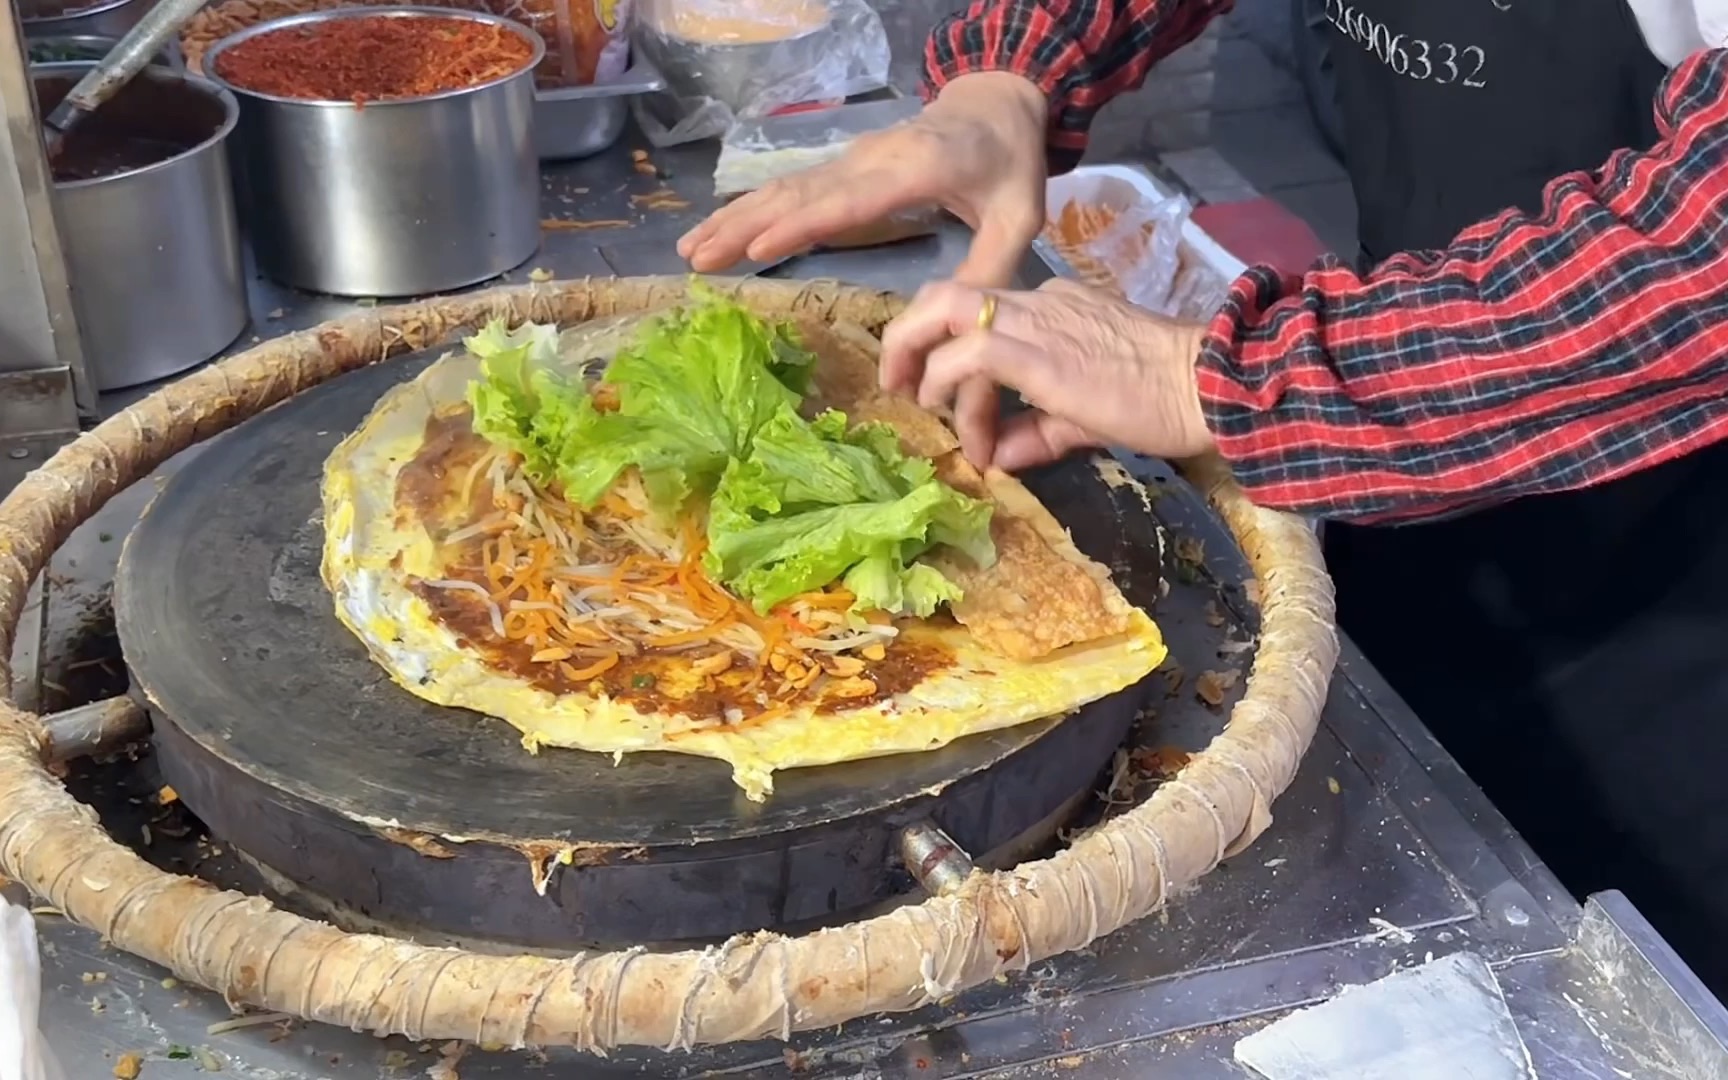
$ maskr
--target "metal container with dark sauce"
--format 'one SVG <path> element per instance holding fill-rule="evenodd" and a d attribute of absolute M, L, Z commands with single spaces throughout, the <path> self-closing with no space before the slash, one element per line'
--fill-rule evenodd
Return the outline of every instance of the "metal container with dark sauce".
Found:
<path fill-rule="evenodd" d="M 224 145 L 239 116 L 234 97 L 204 79 L 151 66 L 71 132 L 53 164 L 57 213 L 83 342 L 97 388 L 107 390 L 153 381 L 201 363 L 231 344 L 248 322 L 239 233 Z M 94 64 L 65 62 L 31 68 L 40 112 L 48 113 Z"/>

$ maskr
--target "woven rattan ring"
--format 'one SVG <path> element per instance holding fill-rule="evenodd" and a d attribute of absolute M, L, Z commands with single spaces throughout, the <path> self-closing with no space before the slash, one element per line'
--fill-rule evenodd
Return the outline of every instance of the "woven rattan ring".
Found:
<path fill-rule="evenodd" d="M 859 1016 L 915 1008 L 1090 942 L 1155 909 L 1260 834 L 1314 734 L 1337 653 L 1332 590 L 1311 531 L 1299 520 L 1251 506 L 1217 460 L 1184 469 L 1228 522 L 1259 582 L 1262 634 L 1243 698 L 1211 745 L 1144 803 L 1089 832 L 1049 859 L 972 877 L 957 891 L 871 919 L 798 937 L 756 932 L 702 950 L 593 952 L 561 957 L 484 955 L 344 931 L 279 910 L 269 902 L 156 869 L 111 837 L 44 767 L 38 719 L 0 702 L 0 871 L 116 945 L 238 1002 L 358 1030 L 512 1047 L 652 1045 L 671 1048 L 773 1036 L 831 1026 Z M 684 279 L 641 278 L 513 286 L 452 298 L 366 311 L 263 344 L 182 379 L 108 420 L 57 453 L 0 504 L 0 682 L 29 586 L 76 525 L 173 455 L 329 378 L 398 353 L 432 347 L 495 316 L 569 324 L 665 306 L 685 294 Z M 764 315 L 821 318 L 878 331 L 902 306 L 893 295 L 831 283 L 719 282 Z"/>

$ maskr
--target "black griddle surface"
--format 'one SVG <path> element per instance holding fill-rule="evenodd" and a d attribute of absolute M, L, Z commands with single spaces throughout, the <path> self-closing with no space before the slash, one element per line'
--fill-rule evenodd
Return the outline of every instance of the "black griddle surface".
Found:
<path fill-rule="evenodd" d="M 355 820 L 447 836 L 494 840 L 568 838 L 604 845 L 659 847 L 779 833 L 878 812 L 938 791 L 1033 746 L 1056 726 L 1054 719 L 969 737 L 940 750 L 776 773 L 774 792 L 760 805 L 746 799 L 723 762 L 672 753 L 632 753 L 615 766 L 611 756 L 566 750 L 525 753 L 515 729 L 496 719 L 424 702 L 392 683 L 333 614 L 331 597 L 318 575 L 322 536 L 318 489 L 324 460 L 389 387 L 415 376 L 445 349 L 406 356 L 355 372 L 308 391 L 223 435 L 170 480 L 128 540 L 116 581 L 116 618 L 133 679 L 154 709 L 214 758 L 279 791 Z M 1157 587 L 1157 531 L 1139 496 L 1115 491 L 1088 465 L 1076 461 L 1027 479 L 1030 487 L 1071 527 L 1081 548 L 1106 562 L 1149 589 Z M 1109 716 L 1090 721 L 1085 709 L 1065 722 L 1121 725 L 1137 703 L 1117 701 Z M 1087 784 L 1101 762 L 1080 763 L 1076 789 Z"/>

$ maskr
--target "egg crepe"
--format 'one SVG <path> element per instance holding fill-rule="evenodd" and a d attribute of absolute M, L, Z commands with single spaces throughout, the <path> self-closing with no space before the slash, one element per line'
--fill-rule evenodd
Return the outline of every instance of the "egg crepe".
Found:
<path fill-rule="evenodd" d="M 1152 619 L 1130 604 L 1030 492 L 1008 475 L 968 465 L 952 433 L 934 415 L 877 389 L 874 338 L 861 328 L 810 323 L 794 331 L 815 362 L 799 412 L 810 418 L 837 409 L 852 432 L 891 429 L 915 479 L 932 473 L 946 497 L 979 507 L 987 516 L 987 556 L 934 542 L 901 570 L 906 581 L 937 582 L 944 598 L 939 610 L 886 612 L 864 604 L 852 573 L 763 608 L 724 585 L 708 540 L 722 494 L 690 497 L 672 516 L 658 509 L 648 468 L 622 470 L 590 507 L 572 501 L 572 488 L 532 475 L 522 456 L 477 432 L 473 390 L 485 367 L 475 354 L 448 355 L 388 394 L 326 461 L 322 493 L 326 533 L 321 571 L 343 622 L 398 684 L 426 700 L 495 716 L 520 729 L 525 748 L 562 747 L 598 752 L 675 751 L 722 759 L 752 800 L 768 796 L 774 771 L 940 747 L 962 736 L 1062 714 L 1134 684 L 1161 663 L 1166 651 Z M 641 331 L 643 316 L 583 325 L 564 333 L 534 360 L 602 412 L 619 408 L 606 364 Z"/>

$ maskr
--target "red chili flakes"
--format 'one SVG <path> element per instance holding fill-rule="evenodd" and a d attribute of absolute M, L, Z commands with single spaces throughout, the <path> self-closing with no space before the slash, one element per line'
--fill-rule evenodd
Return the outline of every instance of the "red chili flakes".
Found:
<path fill-rule="evenodd" d="M 534 50 L 525 37 L 502 26 L 463 18 L 432 16 L 377 16 L 340 18 L 266 32 L 242 42 L 218 56 L 217 74 L 237 87 L 279 97 L 304 100 L 369 102 L 416 98 L 482 85 L 527 67 Z"/>

